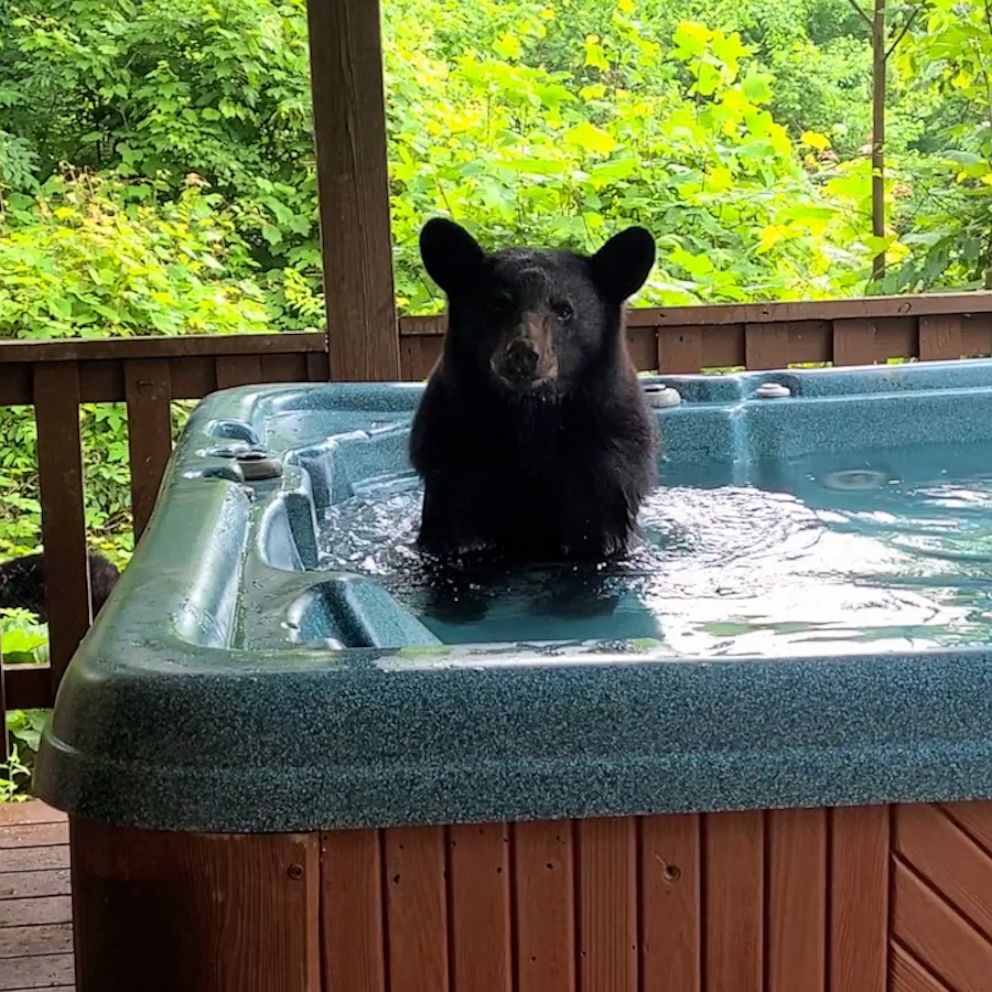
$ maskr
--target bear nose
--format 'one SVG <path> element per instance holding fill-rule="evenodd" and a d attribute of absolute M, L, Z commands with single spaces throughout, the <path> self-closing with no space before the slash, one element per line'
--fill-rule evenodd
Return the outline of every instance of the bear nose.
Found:
<path fill-rule="evenodd" d="M 507 348 L 504 365 L 505 371 L 508 376 L 521 379 L 534 377 L 538 362 L 538 355 L 533 345 L 525 339 L 515 339 Z"/>

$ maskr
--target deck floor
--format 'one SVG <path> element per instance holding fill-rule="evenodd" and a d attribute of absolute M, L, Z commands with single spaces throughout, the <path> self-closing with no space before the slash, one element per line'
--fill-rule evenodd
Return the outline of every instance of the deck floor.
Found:
<path fill-rule="evenodd" d="M 0 806 L 0 992 L 24 992 L 44 989 L 59 992 L 73 992 L 74 982 L 69 866 L 68 827 L 65 815 L 37 801 Z"/>

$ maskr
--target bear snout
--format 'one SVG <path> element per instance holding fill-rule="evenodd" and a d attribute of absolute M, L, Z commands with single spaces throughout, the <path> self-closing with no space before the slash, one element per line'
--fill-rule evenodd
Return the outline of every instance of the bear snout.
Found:
<path fill-rule="evenodd" d="M 524 339 L 518 338 L 510 342 L 505 352 L 503 363 L 503 373 L 507 378 L 522 379 L 530 379 L 534 377 L 537 370 L 539 357 L 536 347 L 530 342 Z"/>
<path fill-rule="evenodd" d="M 491 362 L 495 375 L 516 390 L 528 390 L 556 379 L 558 372 L 558 364 L 552 333 L 547 321 L 536 314 L 528 313 L 504 341 Z"/>

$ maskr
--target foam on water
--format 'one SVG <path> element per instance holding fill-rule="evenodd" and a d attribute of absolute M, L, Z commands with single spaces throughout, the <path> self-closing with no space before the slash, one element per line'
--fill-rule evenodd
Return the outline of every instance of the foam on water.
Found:
<path fill-rule="evenodd" d="M 579 567 L 436 569 L 414 550 L 422 493 L 414 476 L 400 476 L 367 485 L 360 494 L 328 509 L 322 549 L 324 566 L 375 576 L 446 643 L 636 638 L 656 638 L 681 655 L 796 655 L 992 643 L 992 446 L 922 447 L 902 450 L 854 452 L 844 456 L 753 466 L 746 483 L 727 481 L 728 467 L 693 468 L 691 479 L 675 468 L 663 467 L 663 484 L 653 492 L 640 513 L 643 541 L 624 561 Z"/>

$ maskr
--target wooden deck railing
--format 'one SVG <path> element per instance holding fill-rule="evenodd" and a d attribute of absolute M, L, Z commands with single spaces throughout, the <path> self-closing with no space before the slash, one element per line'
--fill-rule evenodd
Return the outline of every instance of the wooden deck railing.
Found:
<path fill-rule="evenodd" d="M 36 411 L 42 530 L 48 572 L 58 583 L 58 604 L 49 617 L 51 666 L 9 666 L 0 670 L 0 709 L 49 706 L 64 668 L 91 620 L 85 556 L 86 543 L 79 405 L 90 401 L 127 403 L 134 536 L 139 536 L 152 509 L 171 444 L 170 402 L 200 398 L 219 388 L 248 383 L 327 380 L 329 367 L 326 336 L 316 332 L 261 336 L 116 339 L 105 341 L 0 342 L 0 406 L 32 405 Z M 631 353 L 639 369 L 681 373 L 713 368 L 772 368 L 805 363 L 868 364 L 893 358 L 929 360 L 992 355 L 992 292 L 837 301 L 632 310 L 627 318 Z M 424 379 L 439 354 L 445 319 L 410 317 L 399 320 L 401 373 L 404 379 Z"/>

